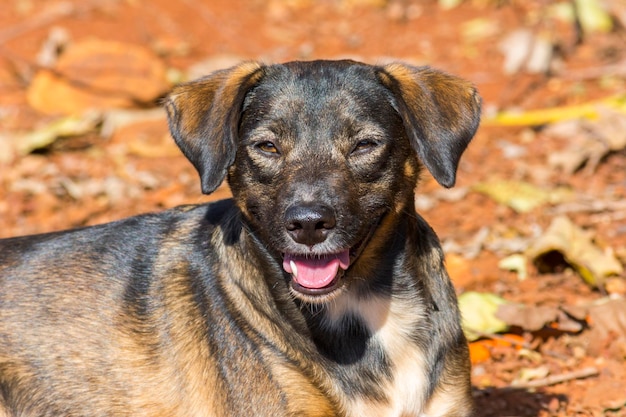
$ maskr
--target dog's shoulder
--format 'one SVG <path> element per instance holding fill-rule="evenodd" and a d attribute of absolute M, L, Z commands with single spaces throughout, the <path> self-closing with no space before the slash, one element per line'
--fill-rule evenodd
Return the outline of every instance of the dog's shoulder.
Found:
<path fill-rule="evenodd" d="M 237 230 L 238 211 L 231 200 L 226 200 L 208 204 L 182 206 L 156 213 L 144 214 L 105 224 L 63 231 L 0 240 L 0 305 L 21 312 L 20 321 L 34 316 L 48 317 L 53 311 L 71 321 L 73 309 L 66 306 L 67 300 L 79 300 L 89 307 L 90 317 L 84 310 L 81 314 L 97 322 L 102 314 L 137 316 L 146 303 L 160 302 L 153 294 L 168 286 L 182 285 L 175 279 L 191 269 L 204 272 L 210 276 L 213 272 L 208 266 L 218 258 L 216 247 Z M 214 236 L 219 236 L 219 241 L 215 242 Z M 32 306 L 24 311 L 23 306 Z M 17 298 L 11 294 L 21 294 Z"/>

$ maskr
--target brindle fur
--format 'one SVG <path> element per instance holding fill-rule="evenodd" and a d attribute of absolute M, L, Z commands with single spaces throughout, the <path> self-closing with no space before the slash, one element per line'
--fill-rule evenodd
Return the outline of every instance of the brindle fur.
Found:
<path fill-rule="evenodd" d="M 249 62 L 176 87 L 166 100 L 171 132 L 181 149 L 199 171 L 204 192 L 210 193 L 227 177 L 235 198 L 206 205 L 187 206 L 98 226 L 0 241 L 0 416 L 360 416 L 469 416 L 472 410 L 467 345 L 460 327 L 455 293 L 444 268 L 442 252 L 434 232 L 414 211 L 414 190 L 422 162 L 441 184 L 452 187 L 460 157 L 477 128 L 481 103 L 474 88 L 465 81 L 429 68 L 395 64 L 377 67 L 349 61 L 313 61 L 267 66 Z M 317 255 L 357 246 L 361 251 L 332 293 L 316 295 L 300 293 L 290 285 L 291 277 L 281 268 L 283 252 Z M 289 207 L 314 203 L 331 207 L 335 224 L 320 241 L 300 243 L 285 228 L 285 214 Z"/>

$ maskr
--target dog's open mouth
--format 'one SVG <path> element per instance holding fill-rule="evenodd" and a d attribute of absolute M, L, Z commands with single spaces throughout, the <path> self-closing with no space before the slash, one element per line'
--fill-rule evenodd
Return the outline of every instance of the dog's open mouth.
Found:
<path fill-rule="evenodd" d="M 340 286 L 343 274 L 355 261 L 361 254 L 380 223 L 380 218 L 371 228 L 366 237 L 351 249 L 346 249 L 338 253 L 319 255 L 298 255 L 286 253 L 283 256 L 283 269 L 292 276 L 291 284 L 294 290 L 301 293 L 312 296 L 329 294 L 335 290 Z"/>
<path fill-rule="evenodd" d="M 346 270 L 350 264 L 350 250 L 345 250 L 337 254 L 307 257 L 298 255 L 284 254 L 283 267 L 286 272 L 291 274 L 293 278 L 292 284 L 297 291 L 311 295 L 320 295 L 328 293 L 334 290 L 337 286 L 339 274 L 339 269 Z"/>

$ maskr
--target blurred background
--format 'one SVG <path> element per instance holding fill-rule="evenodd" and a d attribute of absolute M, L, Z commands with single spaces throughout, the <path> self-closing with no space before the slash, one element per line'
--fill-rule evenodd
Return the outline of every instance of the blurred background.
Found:
<path fill-rule="evenodd" d="M 482 127 L 462 160 L 456 188 L 444 190 L 425 171 L 416 198 L 416 209 L 435 228 L 444 245 L 448 267 L 459 294 L 472 353 L 474 393 L 483 416 L 626 416 L 626 177 L 626 0 L 179 0 L 0 0 L 0 238 L 103 223 L 131 215 L 229 196 L 226 184 L 210 196 L 202 196 L 196 173 L 172 142 L 159 101 L 173 85 L 249 59 L 270 63 L 297 60 L 349 58 L 375 64 L 399 60 L 415 65 L 431 65 L 475 82 L 484 99 Z"/>

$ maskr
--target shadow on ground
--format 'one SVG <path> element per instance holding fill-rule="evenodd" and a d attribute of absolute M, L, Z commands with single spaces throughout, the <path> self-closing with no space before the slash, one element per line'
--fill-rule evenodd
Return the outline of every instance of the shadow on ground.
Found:
<path fill-rule="evenodd" d="M 505 388 L 474 389 L 474 398 L 476 402 L 477 416 L 484 417 L 537 417 L 542 410 L 550 410 L 554 412 L 569 402 L 567 396 L 533 392 L 526 389 Z"/>

